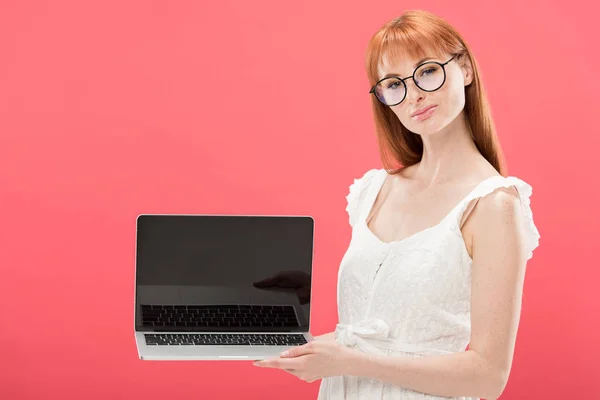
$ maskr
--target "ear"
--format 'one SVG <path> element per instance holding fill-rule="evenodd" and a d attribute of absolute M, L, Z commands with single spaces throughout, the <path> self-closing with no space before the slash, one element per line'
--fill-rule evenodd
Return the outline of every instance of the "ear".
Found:
<path fill-rule="evenodd" d="M 463 72 L 464 80 L 464 85 L 467 86 L 471 84 L 473 80 L 473 69 L 472 64 L 469 57 L 466 54 L 463 60 L 461 60 L 461 68 Z"/>

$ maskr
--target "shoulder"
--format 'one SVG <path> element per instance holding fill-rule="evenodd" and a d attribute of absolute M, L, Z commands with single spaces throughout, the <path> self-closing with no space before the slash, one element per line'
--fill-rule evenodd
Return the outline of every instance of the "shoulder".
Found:
<path fill-rule="evenodd" d="M 373 179 L 378 174 L 382 173 L 384 171 L 382 169 L 372 168 L 363 173 L 362 175 L 357 178 L 354 178 L 354 181 L 350 187 L 355 186 L 368 185 Z"/>
<path fill-rule="evenodd" d="M 478 192 L 474 196 L 478 198 L 479 208 L 480 212 L 484 212 L 485 214 L 502 215 L 518 213 L 529 206 L 532 193 L 532 186 L 519 178 L 510 176 L 508 177 L 497 175 L 486 179 L 481 185 Z"/>
<path fill-rule="evenodd" d="M 353 183 L 350 184 L 346 198 L 347 202 L 346 210 L 349 217 L 349 223 L 353 227 L 358 216 L 360 208 L 368 189 L 374 180 L 378 175 L 386 173 L 385 169 L 369 169 L 360 176 L 354 179 Z"/>
<path fill-rule="evenodd" d="M 478 212 L 483 215 L 483 218 L 509 218 L 513 217 L 521 212 L 521 197 L 515 186 L 500 186 L 481 198 L 479 201 Z"/>
<path fill-rule="evenodd" d="M 474 241 L 482 241 L 482 237 L 488 238 L 491 243 L 500 243 L 505 240 L 513 240 L 520 243 L 521 248 L 527 253 L 527 258 L 532 257 L 532 252 L 538 245 L 539 233 L 533 221 L 533 213 L 530 206 L 532 191 L 532 187 L 524 181 L 515 177 L 508 177 L 498 176 L 489 179 L 482 188 L 482 192 L 478 195 L 478 201 L 472 216 L 472 233 Z"/>

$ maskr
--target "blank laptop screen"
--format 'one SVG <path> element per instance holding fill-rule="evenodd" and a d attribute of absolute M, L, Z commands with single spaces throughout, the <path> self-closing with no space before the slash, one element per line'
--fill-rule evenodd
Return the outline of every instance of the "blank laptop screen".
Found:
<path fill-rule="evenodd" d="M 140 215 L 137 220 L 136 257 L 136 330 L 171 331 L 278 331 L 303 332 L 309 329 L 313 252 L 314 220 L 307 216 L 217 216 L 195 215 Z"/>

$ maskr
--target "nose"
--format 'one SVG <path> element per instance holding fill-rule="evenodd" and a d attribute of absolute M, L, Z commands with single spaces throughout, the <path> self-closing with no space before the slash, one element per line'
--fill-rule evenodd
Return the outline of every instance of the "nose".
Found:
<path fill-rule="evenodd" d="M 413 102 L 418 100 L 422 98 L 424 96 L 424 92 L 416 85 L 413 79 L 409 79 L 405 81 L 407 93 L 406 92 L 406 97 L 409 102 Z"/>

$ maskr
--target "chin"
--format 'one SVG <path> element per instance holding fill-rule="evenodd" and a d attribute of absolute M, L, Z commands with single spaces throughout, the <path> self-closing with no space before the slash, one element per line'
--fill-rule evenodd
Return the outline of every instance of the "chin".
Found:
<path fill-rule="evenodd" d="M 426 124 L 422 123 L 420 124 L 412 124 L 412 128 L 409 128 L 410 131 L 422 136 L 432 135 L 437 133 L 441 131 L 446 125 L 438 123 L 428 123 Z M 422 121 L 425 122 L 430 122 L 428 121 Z"/>

